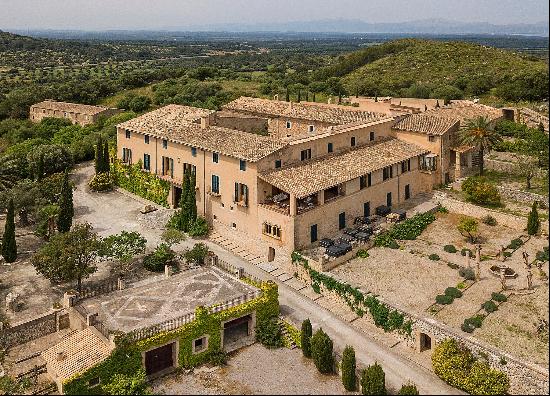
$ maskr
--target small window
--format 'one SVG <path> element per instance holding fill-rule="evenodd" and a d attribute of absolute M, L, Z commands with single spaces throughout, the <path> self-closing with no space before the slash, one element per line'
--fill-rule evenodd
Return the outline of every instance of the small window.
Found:
<path fill-rule="evenodd" d="M 238 228 L 237 227 L 236 223 L 232 223 L 232 228 L 234 229 Z"/>
<path fill-rule="evenodd" d="M 327 148 L 328 153 L 332 153 L 333 151 L 333 143 L 328 143 Z"/>
<path fill-rule="evenodd" d="M 281 168 L 282 164 L 282 161 L 280 160 L 276 160 L 275 163 L 275 168 Z"/>
<path fill-rule="evenodd" d="M 428 135 L 428 138 L 429 142 L 435 142 L 435 136 L 433 135 Z"/>
<path fill-rule="evenodd" d="M 372 185 L 372 173 L 368 173 L 367 176 L 367 187 L 371 187 Z"/>
<path fill-rule="evenodd" d="M 168 145 L 168 141 L 165 139 L 163 139 L 162 143 L 163 149 L 167 149 Z"/>
<path fill-rule="evenodd" d="M 301 150 L 301 160 L 304 161 L 310 159 L 311 159 L 311 149 Z"/>
<path fill-rule="evenodd" d="M 88 382 L 88 387 L 91 388 L 98 386 L 100 383 L 101 382 L 99 377 L 93 377 L 95 378 L 91 378 Z"/>
<path fill-rule="evenodd" d="M 383 179 L 384 181 L 393 177 L 393 166 L 388 166 L 383 169 Z"/>
<path fill-rule="evenodd" d="M 240 170 L 242 171 L 246 171 L 246 161 L 242 160 L 240 160 Z"/>
<path fill-rule="evenodd" d="M 126 131 L 125 134 L 126 138 L 129 139 L 130 139 L 131 135 L 131 132 L 130 131 Z"/>
<path fill-rule="evenodd" d="M 291 129 L 292 127 L 292 123 L 291 121 L 287 121 L 286 123 L 286 127 L 287 129 Z"/>
<path fill-rule="evenodd" d="M 308 127 L 308 131 L 309 133 L 313 133 L 315 130 L 315 126 L 313 125 L 309 125 Z"/>
<path fill-rule="evenodd" d="M 367 175 L 363 175 L 362 177 L 361 175 L 359 179 L 360 183 L 360 189 L 363 189 L 367 187 Z"/>
<path fill-rule="evenodd" d="M 212 175 L 212 184 L 211 189 L 212 193 L 219 194 L 219 176 L 215 175 Z"/>
<path fill-rule="evenodd" d="M 192 147 L 191 149 L 191 153 L 193 157 L 196 157 L 197 155 L 197 149 L 196 147 Z"/>
<path fill-rule="evenodd" d="M 150 155 L 148 154 L 144 154 L 144 158 L 143 165 L 145 170 L 150 171 Z"/>
<path fill-rule="evenodd" d="M 370 141 L 374 141 L 375 139 L 375 132 L 373 131 L 371 131 L 369 137 Z"/>
<path fill-rule="evenodd" d="M 356 144 L 356 139 L 355 137 L 351 137 L 351 147 L 354 147 Z"/>
<path fill-rule="evenodd" d="M 240 183 L 236 182 L 235 184 L 234 197 L 234 202 L 242 206 L 248 206 L 248 197 L 249 199 L 248 189 L 247 185 Z"/>
<path fill-rule="evenodd" d="M 281 230 L 280 226 L 270 224 L 266 222 L 266 223 L 263 224 L 263 234 L 272 237 L 279 239 L 281 238 Z"/>
<path fill-rule="evenodd" d="M 212 159 L 214 163 L 218 163 L 219 161 L 219 154 L 217 153 L 213 153 L 212 155 Z"/>
<path fill-rule="evenodd" d="M 206 337 L 202 337 L 193 341 L 193 351 L 194 353 L 198 353 L 203 351 L 207 349 L 207 339 Z"/>
<path fill-rule="evenodd" d="M 150 143 L 150 139 L 149 135 L 146 135 L 145 134 L 144 139 L 145 144 L 149 144 Z"/>

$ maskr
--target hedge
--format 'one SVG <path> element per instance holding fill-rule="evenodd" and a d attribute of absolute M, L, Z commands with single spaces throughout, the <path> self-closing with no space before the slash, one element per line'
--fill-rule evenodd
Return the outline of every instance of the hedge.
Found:
<path fill-rule="evenodd" d="M 445 295 L 450 296 L 454 298 L 458 298 L 462 297 L 463 293 L 461 291 L 454 287 L 449 287 L 445 289 Z"/>
<path fill-rule="evenodd" d="M 496 304 L 493 301 L 489 300 L 485 302 L 480 306 L 488 313 L 492 313 L 499 309 L 498 308 Z"/>
<path fill-rule="evenodd" d="M 501 293 L 493 292 L 491 295 L 491 299 L 497 302 L 506 302 L 507 300 L 507 296 Z"/>
<path fill-rule="evenodd" d="M 395 240 L 415 240 L 428 226 L 431 223 L 435 220 L 435 215 L 432 213 L 424 213 L 422 214 L 418 214 L 409 219 L 395 225 L 388 231 L 375 237 L 374 242 L 376 246 L 395 248 L 396 243 Z"/>
<path fill-rule="evenodd" d="M 435 349 L 432 355 L 432 364 L 435 374 L 447 383 L 452 386 L 465 391 L 471 394 L 500 395 L 507 393 L 509 386 L 509 380 L 506 374 L 498 370 L 491 369 L 487 364 L 476 360 L 471 351 L 461 345 L 454 339 L 446 339 L 440 343 Z"/>
<path fill-rule="evenodd" d="M 454 300 L 454 297 L 447 295 L 437 295 L 436 298 L 436 302 L 439 304 L 443 305 L 447 305 L 451 304 Z"/>
<path fill-rule="evenodd" d="M 198 366 L 211 360 L 218 355 L 222 349 L 220 330 L 223 322 L 243 316 L 256 310 L 256 328 L 266 322 L 278 317 L 279 313 L 278 294 L 278 286 L 272 282 L 266 282 L 261 285 L 262 294 L 258 297 L 243 304 L 212 314 L 207 308 L 197 307 L 195 313 L 195 320 L 171 331 L 162 332 L 143 340 L 132 342 L 124 335 L 116 336 L 115 341 L 116 347 L 108 358 L 85 372 L 79 373 L 64 382 L 64 394 L 71 394 L 85 395 L 94 394 L 105 394 L 101 386 L 88 388 L 89 379 L 99 378 L 101 384 L 109 384 L 115 374 L 132 375 L 142 368 L 142 352 L 165 344 L 171 341 L 179 340 L 178 366 L 189 368 Z M 200 353 L 192 354 L 192 342 L 196 339 L 209 334 L 208 349 Z"/>
<path fill-rule="evenodd" d="M 445 252 L 452 253 L 456 253 L 457 251 L 456 247 L 453 245 L 445 245 L 443 249 L 444 249 Z"/>
<path fill-rule="evenodd" d="M 168 208 L 169 206 L 167 199 L 170 191 L 170 183 L 157 177 L 155 174 L 141 170 L 141 160 L 137 164 L 129 165 L 124 165 L 117 159 L 111 166 L 111 176 L 115 184 L 122 188 L 143 198 L 154 202 Z"/>

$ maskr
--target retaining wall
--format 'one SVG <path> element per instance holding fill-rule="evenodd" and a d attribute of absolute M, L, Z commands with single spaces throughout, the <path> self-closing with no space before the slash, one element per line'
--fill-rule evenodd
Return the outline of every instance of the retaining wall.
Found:
<path fill-rule="evenodd" d="M 66 319 L 67 312 L 64 310 L 58 310 L 11 327 L 6 328 L 2 331 L 0 331 L 0 343 L 7 348 L 22 344 L 50 334 L 69 326 Z"/>

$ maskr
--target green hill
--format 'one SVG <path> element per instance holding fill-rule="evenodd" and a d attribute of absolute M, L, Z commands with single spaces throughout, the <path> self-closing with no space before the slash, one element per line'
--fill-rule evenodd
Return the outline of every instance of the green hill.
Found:
<path fill-rule="evenodd" d="M 456 99 L 466 96 L 479 96 L 490 92 L 494 95 L 509 101 L 529 100 L 536 101 L 548 98 L 548 64 L 544 61 L 505 50 L 457 41 L 448 42 L 412 39 L 404 39 L 390 42 L 368 48 L 339 58 L 336 63 L 319 71 L 318 76 L 323 79 L 330 77 L 342 77 L 344 85 L 350 94 L 390 96 L 434 97 Z"/>

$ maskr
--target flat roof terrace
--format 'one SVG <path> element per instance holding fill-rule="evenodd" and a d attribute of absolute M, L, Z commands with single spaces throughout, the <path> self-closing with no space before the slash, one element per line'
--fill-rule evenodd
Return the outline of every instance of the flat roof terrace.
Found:
<path fill-rule="evenodd" d="M 208 267 L 201 267 L 181 272 L 170 277 L 156 276 L 136 283 L 125 289 L 93 298 L 84 300 L 78 303 L 91 313 L 98 313 L 98 318 L 108 329 L 113 331 L 117 330 L 125 333 L 181 317 L 190 313 L 194 313 L 196 306 L 211 306 L 258 292 L 258 289 L 247 284 L 216 268 Z"/>

